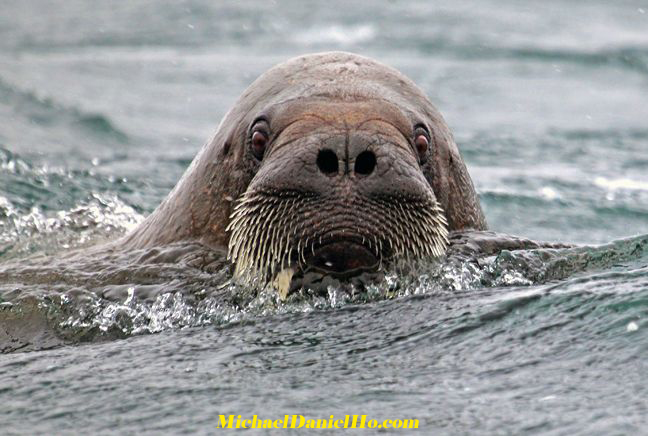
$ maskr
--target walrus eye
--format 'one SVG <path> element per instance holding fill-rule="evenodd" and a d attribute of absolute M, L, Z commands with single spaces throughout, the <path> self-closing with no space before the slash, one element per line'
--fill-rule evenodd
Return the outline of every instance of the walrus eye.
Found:
<path fill-rule="evenodd" d="M 267 135 L 263 132 L 258 130 L 252 134 L 251 141 L 251 146 L 252 152 L 257 159 L 260 160 L 262 159 L 269 139 Z"/>
<path fill-rule="evenodd" d="M 420 127 L 415 130 L 414 141 L 414 145 L 418 153 L 420 161 L 424 163 L 429 146 L 429 136 L 426 130 Z"/>

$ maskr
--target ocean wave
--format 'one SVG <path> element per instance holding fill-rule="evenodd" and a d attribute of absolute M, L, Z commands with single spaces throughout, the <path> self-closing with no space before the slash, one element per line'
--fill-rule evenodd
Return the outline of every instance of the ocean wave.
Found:
<path fill-rule="evenodd" d="M 610 48 L 579 49 L 575 48 L 545 47 L 526 45 L 513 46 L 489 44 L 476 44 L 472 42 L 467 43 L 440 38 L 432 41 L 426 40 L 414 42 L 413 46 L 423 53 L 436 55 L 443 54 L 448 57 L 476 60 L 502 60 L 533 61 L 556 64 L 572 64 L 590 66 L 614 66 L 648 75 L 648 48 L 641 46 L 622 46 Z"/>
<path fill-rule="evenodd" d="M 301 45 L 305 45 L 338 44 L 344 46 L 348 46 L 356 44 L 369 42 L 375 38 L 377 33 L 376 28 L 370 24 L 347 25 L 337 24 L 326 26 L 313 28 L 299 32 L 292 37 L 293 42 Z"/>
<path fill-rule="evenodd" d="M 64 124 L 73 129 L 79 129 L 103 139 L 110 139 L 122 144 L 128 143 L 129 138 L 127 134 L 115 125 L 108 115 L 99 113 L 88 112 L 78 107 L 64 105 L 50 97 L 31 90 L 23 89 L 8 82 L 0 76 L 0 101 L 5 103 L 33 123 L 49 126 L 53 124 Z"/>

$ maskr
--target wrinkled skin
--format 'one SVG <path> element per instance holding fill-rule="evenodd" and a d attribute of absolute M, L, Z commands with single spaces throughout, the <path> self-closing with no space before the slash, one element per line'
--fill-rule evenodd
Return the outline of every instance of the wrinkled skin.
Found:
<path fill-rule="evenodd" d="M 287 264 L 303 260 L 307 264 L 342 258 L 333 268 L 342 273 L 357 266 L 371 268 L 397 254 L 406 258 L 423 255 L 428 241 L 422 237 L 430 230 L 445 226 L 444 232 L 468 229 L 485 230 L 486 222 L 471 180 L 447 125 L 439 113 L 416 85 L 397 71 L 367 58 L 348 53 L 334 52 L 294 58 L 267 71 L 246 90 L 223 120 L 213 139 L 204 146 L 175 188 L 152 215 L 120 243 L 127 248 L 144 248 L 193 239 L 213 248 L 233 247 L 231 221 L 235 207 L 245 194 L 264 193 L 278 199 L 287 195 L 316 200 L 299 204 L 289 212 L 289 222 L 300 221 L 286 238 Z M 255 155 L 251 135 L 260 128 L 269 138 L 262 157 Z M 419 212 L 437 205 L 443 222 L 422 222 Z M 421 153 L 415 143 L 416 134 L 422 130 L 429 139 L 429 147 Z M 397 249 L 394 245 L 412 239 L 419 245 Z M 296 249 L 303 243 L 311 253 L 308 259 Z M 410 205 L 411 212 L 399 212 L 402 205 Z M 262 224 L 268 226 L 286 226 L 275 221 Z M 260 245 L 270 242 L 258 235 Z"/>

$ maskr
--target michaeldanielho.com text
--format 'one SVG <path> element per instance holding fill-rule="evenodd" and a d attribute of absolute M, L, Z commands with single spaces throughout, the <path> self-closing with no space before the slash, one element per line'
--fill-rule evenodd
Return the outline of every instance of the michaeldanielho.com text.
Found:
<path fill-rule="evenodd" d="M 281 429 L 294 429 L 298 428 L 321 429 L 385 428 L 390 429 L 417 429 L 419 426 L 419 419 L 370 419 L 365 415 L 346 415 L 342 418 L 336 419 L 333 414 L 327 419 L 311 419 L 307 418 L 302 415 L 284 415 L 283 419 L 262 419 L 255 415 L 248 419 L 241 418 L 241 415 L 219 415 L 219 421 L 217 427 L 227 429 L 258 429 L 262 428 Z"/>

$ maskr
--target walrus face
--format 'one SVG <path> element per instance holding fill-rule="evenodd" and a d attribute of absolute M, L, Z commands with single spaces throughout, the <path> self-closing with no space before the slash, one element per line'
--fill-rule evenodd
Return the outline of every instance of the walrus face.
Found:
<path fill-rule="evenodd" d="M 249 280 L 272 281 L 280 272 L 315 271 L 344 278 L 366 271 L 380 270 L 385 263 L 400 259 L 406 260 L 442 255 L 447 244 L 448 227 L 444 212 L 422 170 L 434 146 L 433 135 L 427 122 L 412 116 L 387 100 L 377 98 L 345 99 L 322 95 L 309 99 L 297 99 L 263 108 L 248 126 L 242 159 L 246 159 L 255 172 L 252 179 L 234 209 L 227 229 L 230 233 L 229 256 L 236 265 L 236 275 Z"/>

